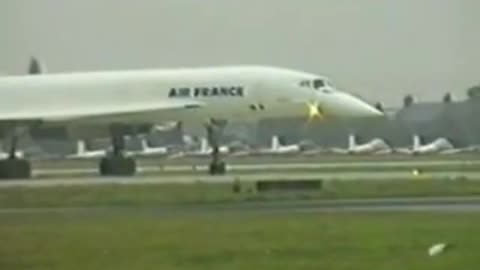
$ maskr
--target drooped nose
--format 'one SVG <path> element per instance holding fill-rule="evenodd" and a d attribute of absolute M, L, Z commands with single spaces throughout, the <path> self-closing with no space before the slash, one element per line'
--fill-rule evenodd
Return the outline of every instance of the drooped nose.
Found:
<path fill-rule="evenodd" d="M 384 116 L 384 113 L 373 106 L 362 100 L 350 94 L 344 92 L 336 91 L 327 97 L 324 96 L 322 104 L 326 113 L 330 114 L 335 117 L 348 118 L 362 118 L 379 117 Z"/>

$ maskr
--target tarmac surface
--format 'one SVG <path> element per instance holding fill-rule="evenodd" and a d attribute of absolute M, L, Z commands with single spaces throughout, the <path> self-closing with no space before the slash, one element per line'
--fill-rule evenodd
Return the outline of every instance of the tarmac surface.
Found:
<path fill-rule="evenodd" d="M 59 163 L 57 167 L 51 167 L 52 164 L 40 164 L 45 166 L 34 167 L 33 174 L 33 179 L 26 181 L 20 181 L 0 180 L 0 187 L 21 186 L 33 187 L 67 185 L 133 184 L 189 183 L 199 182 L 231 182 L 235 180 L 247 181 L 281 179 L 289 180 L 302 179 L 347 180 L 386 180 L 406 179 L 419 176 L 411 174 L 416 168 L 428 168 L 422 176 L 431 178 L 454 179 L 467 178 L 471 180 L 480 179 L 480 161 L 474 160 L 469 161 L 461 160 L 440 160 L 386 161 L 368 162 L 355 161 L 351 162 L 303 163 L 298 162 L 279 164 L 260 163 L 256 164 L 229 164 L 227 175 L 212 177 L 208 175 L 206 165 L 189 164 L 179 165 L 143 164 L 137 168 L 138 173 L 134 178 L 122 177 L 99 177 L 97 169 L 95 164 L 86 164 L 79 162 Z"/>
<path fill-rule="evenodd" d="M 5 214 L 30 214 L 34 213 L 47 214 L 51 213 L 66 214 L 106 214 L 111 213 L 122 214 L 147 213 L 158 215 L 199 214 L 238 214 L 242 213 L 265 214 L 298 213 L 335 213 L 339 212 L 352 213 L 375 213 L 398 212 L 440 212 L 444 213 L 455 212 L 480 212 L 480 197 L 433 197 L 429 198 L 393 198 L 359 199 L 317 200 L 310 200 L 296 201 L 290 200 L 284 201 L 252 202 L 240 202 L 212 203 L 157 207 L 146 207 L 142 208 L 134 207 L 63 207 L 41 208 L 8 208 L 0 209 L 0 215 Z"/>
<path fill-rule="evenodd" d="M 386 158 L 374 161 L 366 161 L 358 158 L 347 161 L 334 161 L 328 160 L 324 161 L 314 159 L 308 160 L 293 157 L 282 159 L 278 161 L 258 158 L 259 159 L 250 158 L 247 160 L 228 160 L 227 170 L 229 174 L 240 174 L 259 173 L 266 174 L 278 172 L 300 172 L 333 173 L 337 175 L 346 173 L 357 172 L 372 173 L 391 172 L 408 174 L 415 169 L 421 168 L 432 172 L 436 171 L 441 172 L 460 170 L 464 172 L 480 172 L 480 160 L 474 159 L 456 159 L 440 160 L 433 158 L 430 160 L 420 159 L 398 160 L 390 160 Z M 33 162 L 33 178 L 69 177 L 93 177 L 98 175 L 98 161 L 94 160 L 46 160 Z M 138 159 L 138 175 L 158 175 L 187 174 L 206 175 L 208 168 L 208 159 L 191 160 L 187 160 L 173 164 L 164 163 L 167 161 L 160 159 Z"/>
<path fill-rule="evenodd" d="M 438 167 L 447 166 L 471 166 L 480 165 L 480 160 L 476 159 L 423 160 L 417 160 L 413 159 L 405 160 L 386 160 L 365 161 L 359 160 L 341 161 L 319 161 L 314 159 L 308 160 L 302 160 L 295 158 L 285 159 L 280 162 L 273 162 L 272 160 L 258 159 L 258 160 L 251 158 L 248 163 L 239 163 L 239 161 L 227 160 L 227 166 L 230 171 L 238 171 L 263 170 L 267 171 L 271 170 L 300 169 L 318 169 L 367 168 L 392 167 L 405 168 L 423 166 L 434 166 Z M 165 172 L 188 171 L 200 171 L 208 169 L 208 159 L 192 161 L 187 161 L 176 164 L 165 164 L 163 160 L 155 160 L 137 160 L 140 166 L 139 171 L 144 172 L 164 171 Z M 92 172 L 96 173 L 98 165 L 96 160 L 61 160 L 57 161 L 45 161 L 38 165 L 39 174 L 45 171 L 61 170 L 65 170 L 73 172 Z"/>
<path fill-rule="evenodd" d="M 357 166 L 363 168 L 370 166 L 375 167 L 398 165 L 415 167 L 424 164 L 442 166 L 454 163 L 467 164 L 471 162 L 448 160 L 450 161 L 395 161 L 373 162 L 326 163 L 265 164 L 249 165 L 234 165 L 231 172 L 226 175 L 213 177 L 208 175 L 203 167 L 189 166 L 146 166 L 139 168 L 140 173 L 161 172 L 156 175 L 141 175 L 133 177 L 102 177 L 96 176 L 96 168 L 77 168 L 73 167 L 50 169 L 34 169 L 34 179 L 24 180 L 0 180 L 0 188 L 19 187 L 44 187 L 82 185 L 110 185 L 114 184 L 125 185 L 179 183 L 189 184 L 198 182 L 219 183 L 229 183 L 237 180 L 244 181 L 273 180 L 303 180 L 307 179 L 340 180 L 376 180 L 381 181 L 414 178 L 419 176 L 413 176 L 411 170 L 402 169 L 397 171 L 375 172 L 370 171 L 364 172 L 359 171 L 347 172 L 341 171 L 344 166 Z M 231 202 L 170 207 L 149 208 L 141 211 L 152 211 L 157 214 L 226 212 L 241 213 L 274 213 L 371 212 L 428 211 L 453 212 L 480 212 L 480 197 L 438 197 L 436 198 L 391 198 L 344 200 L 325 200 L 285 201 Z M 0 214 L 10 213 L 55 212 L 120 212 L 139 211 L 137 208 L 108 207 L 68 208 L 22 208 L 0 209 Z M 429 177 L 436 177 L 440 179 L 456 179 L 460 177 L 466 177 L 470 180 L 480 179 L 480 171 L 459 171 L 455 172 L 432 172 L 425 175 Z M 288 172 L 288 168 L 306 169 L 313 168 L 322 168 L 334 166 L 339 169 L 339 173 L 324 173 L 316 171 L 309 172 L 296 171 Z M 179 174 L 161 175 L 162 172 L 179 171 Z"/>
<path fill-rule="evenodd" d="M 364 180 L 375 181 L 384 181 L 414 179 L 421 181 L 421 179 L 430 179 L 459 180 L 463 179 L 474 180 L 480 180 L 480 172 L 434 172 L 418 176 L 413 175 L 408 171 L 403 172 L 380 172 L 376 173 L 368 172 L 321 173 L 317 172 L 294 172 L 290 173 L 280 172 L 267 172 L 261 173 L 239 174 L 233 173 L 221 176 L 210 176 L 205 172 L 199 172 L 195 174 L 163 175 L 147 175 L 131 177 L 111 177 L 89 176 L 69 176 L 65 177 L 60 175 L 54 177 L 33 179 L 19 180 L 0 180 L 0 188 L 19 187 L 32 187 L 79 186 L 112 185 L 170 184 L 174 183 L 181 184 L 204 183 L 232 183 L 236 181 L 248 182 L 273 180 L 280 181 L 284 180 L 293 181 L 297 180 L 352 181 L 360 181 Z"/>

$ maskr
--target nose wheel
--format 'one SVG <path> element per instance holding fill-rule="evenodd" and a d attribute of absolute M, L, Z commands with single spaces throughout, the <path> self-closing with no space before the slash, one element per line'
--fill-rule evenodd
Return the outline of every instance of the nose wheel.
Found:
<path fill-rule="evenodd" d="M 209 174 L 212 175 L 224 175 L 226 172 L 226 164 L 220 157 L 219 151 L 217 146 L 217 150 L 213 150 L 213 152 L 217 152 L 216 154 L 212 153 L 212 160 L 209 166 Z"/>
<path fill-rule="evenodd" d="M 219 148 L 219 132 L 221 128 L 214 120 L 210 120 L 206 125 L 207 139 L 212 148 L 211 157 L 211 161 L 209 165 L 209 175 L 224 175 L 226 172 L 226 163 L 222 160 Z"/>

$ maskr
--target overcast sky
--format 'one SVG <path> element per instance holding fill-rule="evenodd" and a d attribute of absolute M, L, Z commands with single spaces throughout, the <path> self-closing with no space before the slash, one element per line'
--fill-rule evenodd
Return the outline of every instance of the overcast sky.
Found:
<path fill-rule="evenodd" d="M 34 53 L 46 61 L 50 72 L 112 69 L 161 68 L 166 67 L 247 64 L 275 65 L 303 70 L 329 76 L 342 89 L 360 94 L 369 99 L 381 101 L 388 105 L 398 105 L 405 94 L 411 93 L 422 100 L 440 100 L 445 92 L 450 91 L 459 99 L 464 97 L 464 89 L 480 81 L 480 35 L 478 30 L 480 1 L 476 0 L 238 0 L 143 0 L 129 1 L 107 0 L 0 0 L 0 71 L 20 74 L 24 69 L 29 56 Z"/>

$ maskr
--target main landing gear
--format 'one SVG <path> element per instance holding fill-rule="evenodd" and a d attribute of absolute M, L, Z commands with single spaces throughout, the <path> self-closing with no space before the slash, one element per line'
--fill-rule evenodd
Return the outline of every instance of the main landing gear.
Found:
<path fill-rule="evenodd" d="M 211 158 L 211 162 L 209 165 L 209 175 L 224 175 L 226 172 L 226 164 L 221 158 L 219 147 L 219 140 L 218 140 L 221 127 L 214 120 L 210 120 L 206 125 L 207 137 L 208 141 L 212 148 Z"/>
<path fill-rule="evenodd" d="M 111 153 L 108 154 L 100 160 L 99 165 L 99 171 L 100 175 L 105 176 L 133 176 L 136 172 L 136 162 L 133 157 L 129 157 L 125 155 L 125 140 L 123 134 L 119 133 L 112 132 L 111 135 L 112 145 L 113 149 Z"/>
<path fill-rule="evenodd" d="M 14 129 L 11 135 L 10 146 L 9 150 L 8 157 L 5 159 L 0 160 L 0 179 L 27 179 L 31 177 L 31 166 L 30 162 L 22 157 L 17 156 L 17 150 L 18 138 L 21 134 L 18 134 L 18 129 Z"/>

